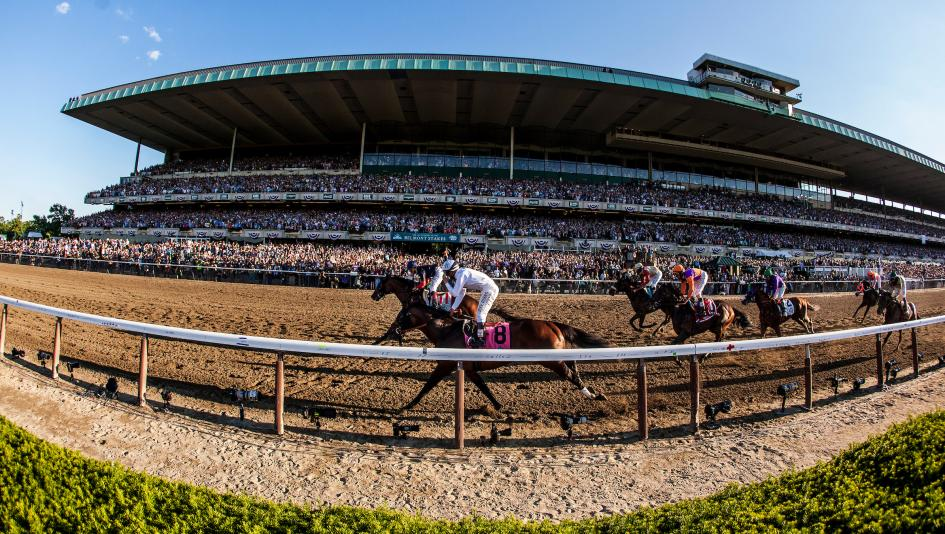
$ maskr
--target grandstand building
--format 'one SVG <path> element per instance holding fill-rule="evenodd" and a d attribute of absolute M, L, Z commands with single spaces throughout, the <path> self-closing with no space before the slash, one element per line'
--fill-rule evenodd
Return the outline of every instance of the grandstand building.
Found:
<path fill-rule="evenodd" d="M 454 243 L 470 246 L 610 250 L 643 235 L 664 253 L 812 256 L 833 253 L 852 255 L 880 253 L 867 245 L 830 247 L 829 241 L 908 244 L 907 258 L 941 257 L 945 243 L 945 165 L 887 139 L 800 108 L 799 80 L 706 53 L 695 61 L 684 80 L 619 69 L 544 60 L 460 55 L 387 54 L 299 58 L 208 68 L 124 84 L 70 98 L 61 112 L 166 154 L 164 165 L 134 171 L 114 185 L 88 195 L 85 202 L 112 207 L 110 212 L 92 216 L 67 230 L 84 236 L 153 239 L 176 237 Z M 461 221 L 451 225 L 375 222 L 370 213 L 394 214 L 401 219 L 447 213 Z M 758 234 L 817 236 L 810 246 L 731 237 L 738 231 Z M 677 228 L 694 224 L 716 231 L 682 239 L 673 239 Z M 365 224 L 336 224 L 346 211 Z M 581 231 L 554 231 L 570 221 L 581 224 Z M 468 221 L 489 216 L 486 226 Z"/>

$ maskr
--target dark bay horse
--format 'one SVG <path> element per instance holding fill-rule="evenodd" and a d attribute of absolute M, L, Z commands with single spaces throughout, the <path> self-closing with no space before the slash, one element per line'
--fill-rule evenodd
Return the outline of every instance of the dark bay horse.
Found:
<path fill-rule="evenodd" d="M 665 325 L 671 321 L 678 299 L 671 284 L 661 284 L 654 290 L 652 298 L 641 284 L 639 278 L 625 272 L 616 282 L 612 288 L 611 296 L 618 292 L 626 294 L 634 311 L 634 315 L 629 319 L 630 326 L 639 332 L 652 325 L 644 324 L 645 317 L 649 314 L 661 310 L 665 316 L 663 321 L 651 335 L 655 336 L 659 334 Z M 639 327 L 634 323 L 639 322 Z"/>
<path fill-rule="evenodd" d="M 780 305 L 768 296 L 759 284 L 752 284 L 744 298 L 742 304 L 754 302 L 758 305 L 760 323 L 761 337 L 764 338 L 769 327 L 773 329 L 778 336 L 782 336 L 781 324 L 792 319 L 802 325 L 807 333 L 814 333 L 813 322 L 809 315 L 809 311 L 817 311 L 821 308 L 816 305 L 810 303 L 807 299 L 799 297 L 792 297 L 788 299 L 794 307 L 793 313 L 789 316 L 783 316 Z"/>
<path fill-rule="evenodd" d="M 549 321 L 526 319 L 510 319 L 508 323 L 510 349 L 537 349 L 598 348 L 612 346 L 609 342 L 597 336 L 565 324 Z M 398 326 L 404 330 L 412 328 L 419 328 L 437 348 L 465 348 L 464 321 L 440 316 L 421 302 L 411 301 L 400 313 L 397 320 Z M 595 400 L 606 400 L 606 396 L 585 385 L 582 380 L 573 361 L 518 362 L 506 361 L 483 361 L 479 362 L 463 362 L 463 368 L 469 375 L 471 381 L 486 397 L 496 409 L 501 409 L 501 405 L 481 376 L 480 372 L 517 364 L 534 364 L 543 366 L 573 384 L 585 397 Z M 419 393 L 401 411 L 413 408 L 440 382 L 457 370 L 457 363 L 453 361 L 437 361 L 436 366 Z"/>
<path fill-rule="evenodd" d="M 690 337 L 706 332 L 711 332 L 715 334 L 715 342 L 722 340 L 728 328 L 737 321 L 739 326 L 743 328 L 751 326 L 751 322 L 743 312 L 722 301 L 714 300 L 716 308 L 716 314 L 710 318 L 700 321 L 696 321 L 696 312 L 688 302 L 679 303 L 673 312 L 672 320 L 673 328 L 677 336 L 670 344 L 680 344 Z M 673 291 L 678 299 L 680 299 L 678 286 L 672 285 Z M 681 365 L 680 361 L 676 357 L 676 363 Z"/>
<path fill-rule="evenodd" d="M 392 293 L 400 302 L 403 309 L 414 298 L 420 299 L 416 281 L 405 278 L 387 274 L 381 281 L 371 296 L 372 300 L 379 301 L 387 295 Z M 399 328 L 396 319 L 386 332 L 372 344 L 377 345 L 389 340 L 396 340 L 403 346 L 403 330 Z M 474 317 L 478 309 L 478 301 L 467 294 L 464 298 L 459 308 L 465 316 Z"/>
<path fill-rule="evenodd" d="M 880 290 L 871 287 L 871 282 L 867 280 L 862 280 L 861 285 L 865 290 L 855 292 L 856 297 L 862 295 L 862 301 L 851 316 L 855 319 L 859 311 L 859 310 L 865 307 L 866 308 L 861 319 L 861 323 L 863 323 L 872 307 L 877 305 L 880 297 Z"/>
<path fill-rule="evenodd" d="M 877 305 L 877 313 L 884 316 L 884 324 L 893 324 L 918 319 L 920 318 L 917 311 L 916 305 L 909 301 L 905 307 L 897 303 L 890 292 L 883 290 L 879 290 L 880 295 Z M 900 329 L 896 351 L 899 351 L 902 339 L 902 332 Z M 888 332 L 883 341 L 882 346 L 885 346 L 893 332 Z"/>

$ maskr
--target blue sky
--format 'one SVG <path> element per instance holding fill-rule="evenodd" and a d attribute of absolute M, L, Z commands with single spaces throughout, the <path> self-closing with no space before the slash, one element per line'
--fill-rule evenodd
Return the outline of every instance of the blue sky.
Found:
<path fill-rule="evenodd" d="M 196 68 L 256 60 L 342 53 L 395 52 L 445 52 L 492 54 L 564 60 L 618 67 L 683 78 L 693 60 L 707 51 L 800 79 L 805 108 L 891 139 L 941 161 L 945 160 L 945 104 L 941 101 L 945 79 L 945 1 L 883 3 L 862 1 L 724 2 L 568 2 L 544 1 L 410 2 L 282 2 L 87 0 L 3 0 L 0 4 L 0 61 L 4 91 L 0 106 L 0 216 L 8 217 L 24 203 L 24 215 L 43 214 L 52 203 L 64 203 L 83 215 L 95 210 L 81 203 L 85 193 L 115 182 L 133 168 L 135 144 L 58 113 L 69 96 L 126 82 Z M 159 162 L 161 154 L 143 149 L 142 165 Z"/>

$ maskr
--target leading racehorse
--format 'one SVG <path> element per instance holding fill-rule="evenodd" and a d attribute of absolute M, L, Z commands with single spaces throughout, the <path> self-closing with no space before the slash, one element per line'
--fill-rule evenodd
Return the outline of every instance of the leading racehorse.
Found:
<path fill-rule="evenodd" d="M 662 311 L 665 317 L 663 321 L 651 335 L 655 336 L 659 334 L 665 325 L 671 322 L 678 298 L 671 284 L 664 283 L 657 286 L 652 295 L 642 286 L 638 278 L 625 271 L 617 280 L 609 293 L 613 296 L 618 292 L 626 294 L 635 313 L 630 319 L 630 326 L 639 332 L 652 325 L 644 324 L 645 317 L 649 314 L 658 311 Z M 639 327 L 634 323 L 639 322 Z"/>
<path fill-rule="evenodd" d="M 760 323 L 761 337 L 764 338 L 769 327 L 773 329 L 778 336 L 782 336 L 781 324 L 791 319 L 802 325 L 807 333 L 814 333 L 812 318 L 809 315 L 809 311 L 818 311 L 819 307 L 806 299 L 799 297 L 792 297 L 784 300 L 789 302 L 792 308 L 789 315 L 782 313 L 781 305 L 770 298 L 768 294 L 761 288 L 761 284 L 752 284 L 744 298 L 742 304 L 754 302 L 758 305 Z"/>
<path fill-rule="evenodd" d="M 602 338 L 565 324 L 549 321 L 526 319 L 512 319 L 505 323 L 499 323 L 490 335 L 499 336 L 499 328 L 505 329 L 501 333 L 509 349 L 539 349 L 598 348 L 613 346 Z M 463 330 L 467 321 L 457 320 L 444 313 L 432 310 L 418 299 L 413 299 L 401 310 L 396 322 L 402 330 L 419 328 L 437 348 L 466 348 L 467 334 Z M 475 361 L 463 363 L 463 369 L 468 373 L 473 384 L 483 393 L 497 410 L 502 407 L 481 376 L 480 372 L 517 364 L 538 364 L 554 372 L 574 385 L 585 397 L 596 400 L 606 400 L 606 396 L 584 385 L 573 361 L 516 362 L 512 361 Z M 457 370 L 457 363 L 453 361 L 438 361 L 431 375 L 418 394 L 401 411 L 408 410 L 416 405 L 441 381 Z"/>
<path fill-rule="evenodd" d="M 861 319 L 861 323 L 863 323 L 872 307 L 877 305 L 880 297 L 880 291 L 872 286 L 872 282 L 868 280 L 864 280 L 860 282 L 861 289 L 855 292 L 855 296 L 862 294 L 862 301 L 851 316 L 855 319 L 859 311 L 859 310 L 865 307 L 866 308 Z"/>
<path fill-rule="evenodd" d="M 402 308 L 406 306 L 412 297 L 418 294 L 417 282 L 406 278 L 387 274 L 380 282 L 370 297 L 375 301 L 379 301 L 389 294 L 394 294 L 401 303 Z M 377 345 L 389 340 L 395 339 L 403 346 L 403 330 L 398 328 L 396 319 L 386 332 L 372 344 Z M 469 295 L 465 295 L 459 308 L 465 316 L 475 317 L 478 308 L 478 302 Z"/>
<path fill-rule="evenodd" d="M 892 296 L 890 292 L 881 289 L 879 292 L 879 297 L 877 305 L 877 313 L 884 316 L 884 324 L 890 324 L 904 322 L 920 318 L 917 311 L 916 305 L 909 301 L 906 306 L 899 304 Z M 900 329 L 896 351 L 900 349 L 902 338 L 902 332 Z M 885 346 L 893 332 L 888 332 L 881 346 Z"/>

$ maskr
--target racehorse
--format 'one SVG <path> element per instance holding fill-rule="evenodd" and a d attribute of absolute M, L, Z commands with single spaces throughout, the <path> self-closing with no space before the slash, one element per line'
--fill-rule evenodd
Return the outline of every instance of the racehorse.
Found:
<path fill-rule="evenodd" d="M 758 305 L 760 323 L 761 337 L 764 338 L 769 327 L 773 329 L 778 336 L 782 336 L 781 324 L 791 319 L 802 325 L 807 333 L 814 333 L 813 323 L 808 311 L 817 311 L 821 308 L 816 305 L 810 303 L 806 298 L 794 297 L 787 299 L 793 306 L 793 312 L 787 316 L 783 315 L 780 305 L 768 296 L 766 292 L 762 290 L 760 284 L 752 284 L 741 303 L 743 304 L 754 302 Z"/>
<path fill-rule="evenodd" d="M 690 337 L 709 331 L 715 334 L 715 342 L 721 341 L 730 325 L 737 320 L 740 327 L 745 328 L 751 326 L 749 318 L 741 311 L 722 301 L 713 300 L 717 312 L 710 318 L 702 320 L 697 320 L 695 311 L 688 302 L 682 302 L 675 307 L 672 318 L 673 329 L 677 335 L 671 344 L 680 344 Z M 666 284 L 672 288 L 673 294 L 677 303 L 681 298 L 678 287 L 674 285 Z M 677 357 L 676 362 L 680 363 Z"/>
<path fill-rule="evenodd" d="M 896 302 L 891 293 L 881 289 L 877 307 L 877 313 L 884 316 L 884 324 L 893 324 L 918 319 L 920 318 L 915 304 L 909 301 L 905 307 Z M 896 351 L 899 351 L 902 339 L 902 332 L 900 329 Z M 881 346 L 885 346 L 893 332 L 888 332 Z"/>
<path fill-rule="evenodd" d="M 406 306 L 412 297 L 418 294 L 416 281 L 405 278 L 387 274 L 381 281 L 371 296 L 372 300 L 379 301 L 387 295 L 393 293 L 401 303 L 402 308 Z M 371 345 L 378 345 L 388 340 L 395 339 L 403 346 L 403 330 L 399 329 L 396 319 L 386 332 Z M 467 293 L 463 299 L 459 308 L 465 316 L 474 317 L 478 309 L 478 302 Z"/>
<path fill-rule="evenodd" d="M 640 285 L 639 279 L 625 272 L 617 280 L 610 292 L 612 296 L 619 292 L 626 294 L 635 313 L 630 319 L 630 326 L 639 332 L 652 325 L 644 324 L 645 317 L 649 314 L 661 310 L 665 316 L 663 321 L 651 335 L 655 337 L 660 333 L 664 326 L 671 321 L 677 302 L 677 298 L 674 294 L 672 284 L 662 284 L 657 286 L 651 297 L 644 287 Z M 639 322 L 639 326 L 635 325 L 635 321 Z"/>
<path fill-rule="evenodd" d="M 863 298 L 861 304 L 857 307 L 852 316 L 855 319 L 860 309 L 864 307 L 866 308 L 861 319 L 861 323 L 863 323 L 868 314 L 869 310 L 878 303 L 880 296 L 880 291 L 871 286 L 871 282 L 867 280 L 863 280 L 860 284 L 863 289 L 855 292 L 855 296 L 859 296 L 861 293 Z"/>
<path fill-rule="evenodd" d="M 500 334 L 506 337 L 509 349 L 539 349 L 598 348 L 612 346 L 609 342 L 597 336 L 565 324 L 549 321 L 514 318 L 497 326 L 492 335 L 499 336 L 499 328 L 507 329 Z M 400 312 L 397 319 L 398 327 L 403 330 L 419 328 L 437 348 L 466 348 L 466 333 L 464 329 L 467 321 L 454 319 L 444 312 L 433 311 L 421 301 L 411 300 Z M 532 363 L 545 367 L 571 383 L 587 398 L 595 400 L 606 400 L 606 396 L 585 385 L 582 380 L 573 361 L 516 362 L 512 361 L 481 361 L 477 362 L 463 362 L 463 369 L 468 373 L 472 382 L 486 397 L 496 409 L 501 409 L 501 405 L 479 373 L 509 365 Z M 453 361 L 437 361 L 434 370 L 416 397 L 400 410 L 405 411 L 417 405 L 437 384 L 457 370 L 457 363 Z"/>

